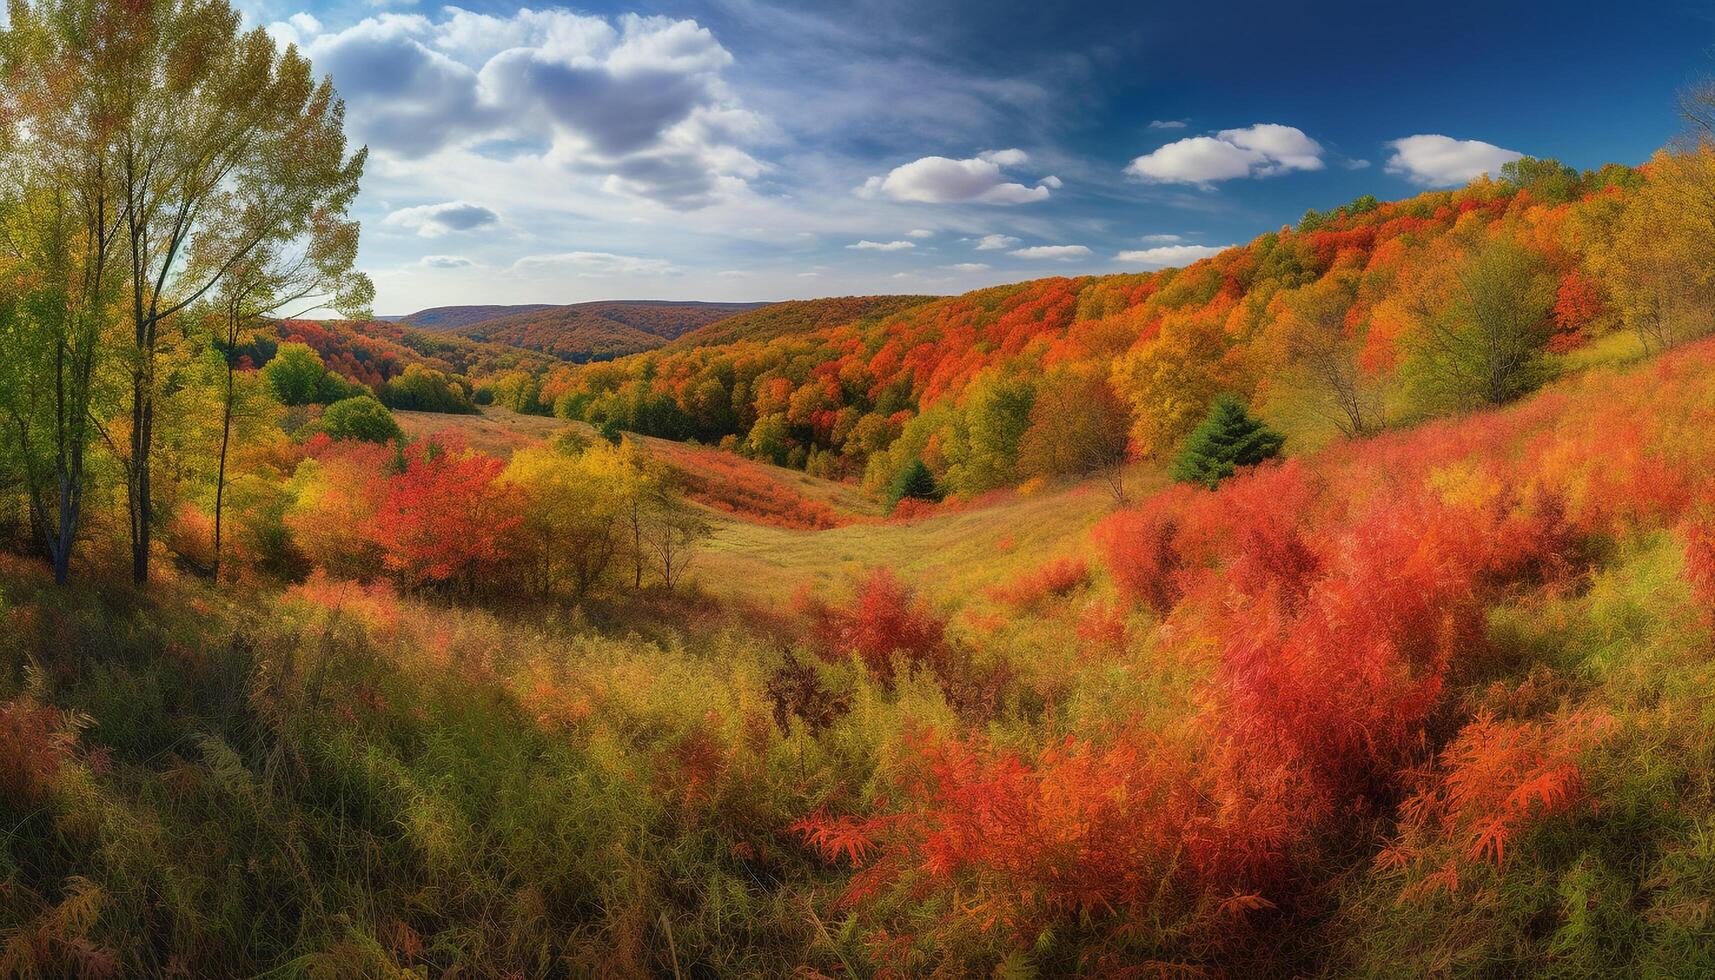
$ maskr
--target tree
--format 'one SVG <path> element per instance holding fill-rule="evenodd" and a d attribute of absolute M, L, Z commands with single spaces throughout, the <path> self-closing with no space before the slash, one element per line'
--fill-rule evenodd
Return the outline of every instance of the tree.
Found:
<path fill-rule="evenodd" d="M 153 518 L 151 488 L 157 348 L 162 325 L 207 296 L 260 255 L 315 235 L 317 223 L 340 220 L 355 196 L 367 152 L 346 155 L 343 105 L 328 78 L 315 82 L 309 62 L 291 46 L 282 53 L 262 27 L 240 34 L 240 17 L 225 0 L 141 0 L 118 11 L 101 4 L 114 32 L 112 58 L 97 61 L 98 83 L 111 86 L 112 98 L 101 107 L 113 123 L 112 173 L 121 212 L 127 277 L 131 408 L 127 490 L 134 581 L 147 581 Z M 47 32 L 49 43 L 75 49 L 85 43 L 82 34 L 64 30 Z M 33 8 L 50 24 L 67 0 L 37 0 Z"/>
<path fill-rule="evenodd" d="M 327 407 L 315 428 L 337 441 L 354 440 L 381 443 L 394 441 L 404 437 L 401 429 L 389 410 L 372 396 L 360 395 L 338 401 Z"/>
<path fill-rule="evenodd" d="M 1011 482 L 1015 479 L 1021 439 L 1028 427 L 1035 393 L 1030 383 L 1021 379 L 1003 377 L 991 372 L 974 379 L 966 391 L 963 407 L 963 451 L 957 461 L 948 467 L 948 482 L 964 493 L 977 493 Z"/>
<path fill-rule="evenodd" d="M 297 406 L 313 404 L 324 400 L 324 396 L 333 386 L 329 384 L 329 372 L 320 354 L 305 343 L 291 342 L 279 345 L 274 357 L 262 368 L 262 374 L 281 403 L 288 406 Z"/>
<path fill-rule="evenodd" d="M 907 498 L 931 501 L 941 500 L 941 492 L 932 474 L 921 459 L 913 459 L 895 478 L 889 490 L 889 498 L 891 505 Z"/>
<path fill-rule="evenodd" d="M 682 578 L 695 556 L 696 545 L 710 534 L 712 527 L 700 510 L 669 488 L 664 487 L 652 499 L 645 539 L 664 587 L 671 592 Z"/>
<path fill-rule="evenodd" d="M 290 319 L 327 304 L 349 318 L 368 318 L 375 289 L 366 274 L 352 271 L 358 247 L 358 225 L 323 212 L 313 219 L 308 232 L 295 241 L 265 244 L 236 264 L 222 281 L 207 313 L 211 331 L 224 355 L 225 369 L 215 494 L 212 575 L 218 580 L 223 549 L 223 523 L 228 461 L 233 441 L 233 424 L 239 405 L 237 378 L 238 348 L 248 340 L 266 316 L 279 315 L 288 307 L 302 305 L 306 308 L 284 314 Z"/>
<path fill-rule="evenodd" d="M 625 533 L 624 521 L 639 488 L 639 473 L 624 450 L 601 441 L 571 453 L 552 448 L 532 448 L 516 452 L 500 479 L 521 497 L 520 554 L 534 590 L 544 597 L 566 588 L 574 600 L 582 600 L 608 575 Z"/>
<path fill-rule="evenodd" d="M 381 386 L 378 395 L 383 404 L 396 409 L 457 414 L 475 414 L 477 410 L 470 397 L 466 384 L 456 377 L 412 363 L 400 375 L 389 380 Z"/>
<path fill-rule="evenodd" d="M 1382 404 L 1377 392 L 1366 382 L 1358 362 L 1359 344 L 1347 326 L 1347 315 L 1353 301 L 1350 289 L 1331 274 L 1315 283 L 1281 295 L 1271 332 L 1282 363 L 1301 372 L 1317 403 L 1320 414 L 1331 420 L 1344 436 L 1350 437 L 1373 431 L 1381 424 Z"/>
<path fill-rule="evenodd" d="M 1545 348 L 1553 330 L 1550 315 L 1555 299 L 1555 281 L 1537 255 L 1509 239 L 1495 238 L 1482 243 L 1443 279 L 1445 301 L 1427 298 L 1435 307 L 1421 307 L 1420 330 L 1412 342 L 1412 365 L 1422 395 L 1430 405 L 1456 408 L 1506 403 L 1534 389 L 1546 378 Z"/>
<path fill-rule="evenodd" d="M 1231 342 L 1218 306 L 1194 313 L 1174 312 L 1165 317 L 1155 338 L 1145 341 L 1114 364 L 1115 384 L 1132 405 L 1133 435 L 1141 454 L 1159 458 L 1170 452 L 1200 420 L 1218 393 L 1240 387 L 1226 358 Z"/>
<path fill-rule="evenodd" d="M 382 549 L 384 565 L 399 576 L 406 588 L 453 581 L 468 592 L 481 572 L 497 570 L 509 555 L 513 534 L 522 522 L 520 502 L 509 486 L 498 479 L 504 467 L 500 460 L 432 436 L 406 449 L 404 469 L 389 479 L 376 510 L 371 536 Z"/>
<path fill-rule="evenodd" d="M 123 55 L 110 5 L 95 1 L 11 5 L 9 27 L 0 34 L 0 406 L 14 439 L 33 532 L 61 585 L 66 581 L 72 550 L 81 529 L 89 447 L 94 437 L 103 370 L 117 359 L 103 335 L 123 287 L 122 201 L 115 183 L 116 152 L 122 131 L 110 108 L 119 95 Z"/>
<path fill-rule="evenodd" d="M 1070 475 L 1101 472 L 1117 504 L 1126 503 L 1125 467 L 1129 459 L 1129 411 L 1099 368 L 1063 369 L 1050 375 L 1038 386 L 1037 397 L 1030 411 L 1030 424 L 1019 443 L 1019 470 L 1034 476 Z"/>
<path fill-rule="evenodd" d="M 1620 320 L 1635 332 L 1645 350 L 1655 352 L 1715 330 L 1715 143 L 1707 138 L 1680 152 L 1660 151 L 1650 162 L 1647 179 L 1601 234 L 1592 235 L 1589 264 L 1615 301 Z"/>
<path fill-rule="evenodd" d="M 1202 485 L 1211 489 L 1242 467 L 1254 466 L 1279 454 L 1285 438 L 1249 415 L 1242 404 L 1230 396 L 1218 397 L 1203 422 L 1192 432 L 1174 465 L 1173 473 L 1175 480 Z"/>

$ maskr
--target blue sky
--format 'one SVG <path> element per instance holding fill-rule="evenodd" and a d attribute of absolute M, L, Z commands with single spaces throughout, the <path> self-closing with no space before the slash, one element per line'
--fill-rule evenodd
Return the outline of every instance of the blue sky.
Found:
<path fill-rule="evenodd" d="M 776 299 L 860 293 L 953 292 L 1044 275 L 1113 272 L 1177 264 L 1368 192 L 1386 199 L 1459 183 L 1520 153 L 1556 157 L 1577 167 L 1639 162 L 1678 132 L 1674 92 L 1715 67 L 1715 4 L 1664 0 L 1629 4 L 1268 2 L 1086 4 L 872 0 L 835 4 L 733 0 L 598 3 L 568 7 L 478 3 L 240 0 L 247 20 L 301 46 L 347 98 L 350 133 L 372 149 L 358 213 L 365 226 L 361 263 L 378 284 L 378 313 L 457 303 L 564 302 L 611 298 Z"/>

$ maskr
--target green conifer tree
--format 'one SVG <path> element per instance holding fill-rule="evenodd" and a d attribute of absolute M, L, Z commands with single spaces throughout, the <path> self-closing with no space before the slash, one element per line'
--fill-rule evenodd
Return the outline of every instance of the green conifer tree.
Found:
<path fill-rule="evenodd" d="M 915 459 L 898 474 L 891 489 L 890 499 L 895 503 L 904 498 L 912 498 L 935 501 L 941 500 L 941 492 L 932 474 L 921 459 Z"/>
<path fill-rule="evenodd" d="M 1173 475 L 1176 480 L 1200 484 L 1213 490 L 1222 480 L 1234 474 L 1239 467 L 1252 466 L 1278 455 L 1285 438 L 1248 414 L 1244 406 L 1236 399 L 1224 395 L 1216 399 L 1207 416 L 1190 435 L 1174 465 Z"/>

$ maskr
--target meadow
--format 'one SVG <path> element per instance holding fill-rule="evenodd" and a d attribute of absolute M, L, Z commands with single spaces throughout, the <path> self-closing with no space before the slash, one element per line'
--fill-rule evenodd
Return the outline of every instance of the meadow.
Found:
<path fill-rule="evenodd" d="M 1686 136 L 1642 163 L 1584 170 L 1466 140 L 1505 158 L 1392 202 L 1365 195 L 1231 247 L 1174 246 L 1184 267 L 1035 279 L 946 296 L 845 296 L 782 303 L 467 304 L 378 321 L 355 216 L 369 148 L 348 144 L 346 103 L 294 41 L 316 17 L 257 27 L 223 0 L 19 0 L 0 31 L 0 977 L 1568 977 L 1715 976 L 1715 237 L 1715 83 L 1685 93 Z M 645 76 L 694 64 L 712 94 L 728 53 L 695 23 L 636 17 L 570 31 Z M 424 268 L 513 288 L 551 267 L 576 280 L 683 272 L 665 260 L 578 249 L 497 263 L 438 253 L 376 275 L 388 289 Z M 1008 181 L 1030 154 L 1001 148 L 964 161 L 926 157 L 858 187 L 869 201 L 947 165 L 1021 206 L 1062 194 L 1066 180 Z M 1324 169 L 1320 143 L 1269 123 L 1165 144 L 1228 147 L 1257 179 Z M 382 245 L 512 233 L 523 217 L 452 201 L 389 211 Z M 428 18 L 387 14 L 362 26 L 445 68 L 468 46 L 447 34 L 425 47 Z M 856 267 L 950 246 L 940 226 L 834 247 Z M 1081 261 L 1088 249 L 995 234 L 957 240 L 992 261 Z M 682 163 L 639 155 L 601 193 L 623 194 Z M 671 139 L 752 128 L 724 101 Z M 706 206 L 695 180 L 675 181 L 674 219 Z M 1276 162 L 1247 143 L 1291 138 L 1305 150 Z M 780 172 L 735 151 L 719 158 L 760 178 Z M 459 37 L 502 22 L 455 9 Z M 506 90 L 489 69 L 456 77 Z"/>

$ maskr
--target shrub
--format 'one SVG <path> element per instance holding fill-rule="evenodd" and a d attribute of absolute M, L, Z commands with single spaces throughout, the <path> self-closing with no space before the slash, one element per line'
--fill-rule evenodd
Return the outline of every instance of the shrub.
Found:
<path fill-rule="evenodd" d="M 887 568 L 875 568 L 858 581 L 852 602 L 845 606 L 830 606 L 809 595 L 799 596 L 799 609 L 809 622 L 813 645 L 825 659 L 836 660 L 856 656 L 872 676 L 890 683 L 894 677 L 893 658 L 899 654 L 908 665 L 935 667 L 940 663 L 945 623 Z"/>
<path fill-rule="evenodd" d="M 389 410 L 373 396 L 360 395 L 339 400 L 328 406 L 314 427 L 336 441 L 352 440 L 379 443 L 395 441 L 403 437 L 402 431 Z"/>

